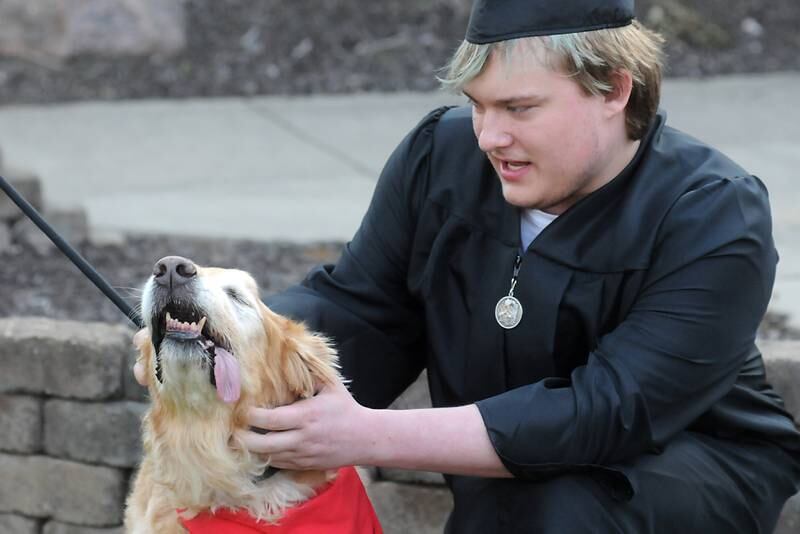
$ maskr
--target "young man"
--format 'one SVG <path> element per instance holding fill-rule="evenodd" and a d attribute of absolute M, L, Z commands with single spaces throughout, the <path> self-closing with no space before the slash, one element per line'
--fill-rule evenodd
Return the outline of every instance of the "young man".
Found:
<path fill-rule="evenodd" d="M 270 455 L 275 467 L 302 468 L 366 464 L 445 472 L 455 503 L 446 531 L 455 533 L 770 532 L 785 500 L 797 490 L 800 473 L 800 439 L 780 400 L 767 383 L 754 338 L 771 293 L 776 261 L 767 195 L 763 184 L 717 151 L 669 127 L 658 110 L 660 79 L 660 39 L 633 21 L 632 0 L 506 1 L 478 0 L 474 6 L 465 42 L 453 60 L 444 84 L 464 91 L 472 107 L 432 111 L 403 141 L 386 164 L 363 224 L 337 264 L 312 271 L 303 284 L 272 298 L 269 305 L 333 337 L 355 400 L 344 388 L 324 388 L 315 398 L 271 410 L 253 410 L 251 424 L 272 431 L 241 436 L 250 449 Z M 401 411 L 383 410 L 426 367 L 434 409 Z"/>

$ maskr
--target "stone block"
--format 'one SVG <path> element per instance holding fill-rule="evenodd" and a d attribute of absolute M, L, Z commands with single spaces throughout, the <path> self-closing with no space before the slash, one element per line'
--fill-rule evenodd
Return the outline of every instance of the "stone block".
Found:
<path fill-rule="evenodd" d="M 377 476 L 378 472 L 377 468 L 373 466 L 355 466 L 358 474 L 363 484 L 366 486 L 378 480 Z"/>
<path fill-rule="evenodd" d="M 123 365 L 132 349 L 130 330 L 120 325 L 56 320 L 40 318 L 9 318 L 0 320 L 0 393 L 19 392 L 92 400 L 109 398 L 121 393 Z"/>
<path fill-rule="evenodd" d="M 4 429 L 0 435 L 0 451 L 23 453 L 35 453 L 41 449 L 42 439 L 42 416 L 41 401 L 36 398 L 24 396 L 0 395 L 0 429 Z"/>
<path fill-rule="evenodd" d="M 796 424 L 800 424 L 800 342 L 794 341 L 763 341 L 758 344 L 763 354 L 769 382 L 783 399 L 785 403 L 787 411 L 793 415 Z M 800 532 L 800 494 L 793 496 L 785 505 L 773 534 L 790 534 Z"/>
<path fill-rule="evenodd" d="M 446 521 L 453 504 L 450 492 L 443 488 L 435 488 L 390 482 L 375 482 L 367 487 L 367 491 L 386 534 L 405 534 L 411 532 L 418 534 L 439 534 L 443 532 Z"/>
<path fill-rule="evenodd" d="M 800 494 L 797 494 L 786 503 L 783 509 L 776 527 L 773 534 L 797 534 L 800 530 Z"/>
<path fill-rule="evenodd" d="M 46 2 L 32 2 L 28 0 L 3 0 L 0 4 L 0 54 L 20 57 L 55 66 L 68 57 L 86 53 L 105 56 L 156 54 L 168 55 L 180 51 L 186 44 L 184 3 L 173 0 L 50 0 Z"/>
<path fill-rule="evenodd" d="M 66 52 L 66 44 L 63 37 L 64 30 L 60 28 L 63 22 L 54 2 L 31 2 L 24 0 L 4 0 L 0 5 L 0 54 L 33 59 L 37 59 L 44 55 L 64 56 Z"/>
<path fill-rule="evenodd" d="M 41 215 L 49 224 L 66 242 L 75 247 L 81 246 L 89 241 L 89 225 L 86 213 L 82 210 L 48 210 Z M 12 240 L 17 244 L 30 247 L 40 255 L 46 255 L 57 248 L 50 238 L 30 219 L 26 217 L 13 224 L 11 228 Z"/>
<path fill-rule="evenodd" d="M 12 171 L 4 172 L 3 176 L 14 189 L 30 204 L 38 211 L 41 212 L 43 207 L 43 201 L 41 184 L 39 179 L 34 175 L 25 172 L 10 170 Z M 12 222 L 20 220 L 25 216 L 20 209 L 4 192 L 0 192 L 0 221 Z"/>
<path fill-rule="evenodd" d="M 423 371 L 420 375 L 390 406 L 391 409 L 408 409 L 427 408 L 431 407 L 431 400 L 427 383 L 427 372 Z"/>
<path fill-rule="evenodd" d="M 90 527 L 65 523 L 54 521 L 48 521 L 42 530 L 42 534 L 124 534 L 124 529 L 122 526 L 110 527 Z"/>
<path fill-rule="evenodd" d="M 73 0 L 71 8 L 67 14 L 67 39 L 72 45 L 72 54 L 91 53 L 106 55 L 149 54 L 173 54 L 183 49 L 186 43 L 184 10 L 183 3 L 172 0 L 83 0 L 77 3 Z"/>
<path fill-rule="evenodd" d="M 142 455 L 140 434 L 141 418 L 146 408 L 146 404 L 133 402 L 119 402 L 89 403 L 74 401 L 51 400 L 45 403 L 44 412 L 44 450 L 49 456 L 112 466 L 131 468 L 137 466 Z"/>
<path fill-rule="evenodd" d="M 37 521 L 32 519 L 12 514 L 4 514 L 0 513 L 0 534 L 39 534 L 39 526 Z"/>
<path fill-rule="evenodd" d="M 800 342 L 794 341 L 765 341 L 758 344 L 763 354 L 769 382 L 781 396 L 786 404 L 786 408 L 794 417 L 796 423 L 800 424 Z"/>
<path fill-rule="evenodd" d="M 122 521 L 122 512 L 128 478 L 123 470 L 77 463 L 40 456 L 21 456 L 0 454 L 0 512 L 20 513 L 29 517 L 50 518 L 63 522 L 92 526 L 120 525 Z"/>
<path fill-rule="evenodd" d="M 440 473 L 399 469 L 389 468 L 378 468 L 377 478 L 380 480 L 417 484 L 438 485 L 445 485 L 444 477 Z"/>

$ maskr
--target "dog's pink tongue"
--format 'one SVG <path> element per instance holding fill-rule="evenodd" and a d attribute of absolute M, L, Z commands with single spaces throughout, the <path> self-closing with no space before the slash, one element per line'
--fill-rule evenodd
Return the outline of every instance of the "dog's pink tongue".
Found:
<path fill-rule="evenodd" d="M 240 371 L 238 363 L 231 353 L 220 347 L 215 347 L 215 365 L 214 372 L 217 392 L 219 399 L 226 403 L 231 403 L 235 402 L 239 399 L 241 386 Z"/>

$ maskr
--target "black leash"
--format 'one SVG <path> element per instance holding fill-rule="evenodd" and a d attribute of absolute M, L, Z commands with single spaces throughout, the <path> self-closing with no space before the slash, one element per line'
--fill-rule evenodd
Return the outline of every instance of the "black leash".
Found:
<path fill-rule="evenodd" d="M 96 287 L 102 291 L 135 326 L 142 328 L 144 324 L 139 313 L 130 306 L 87 261 L 47 223 L 32 205 L 26 200 L 0 175 L 0 187 L 25 215 L 33 221 L 38 227 L 81 271 Z"/>
<path fill-rule="evenodd" d="M 28 216 L 39 228 L 95 285 L 99 289 L 104 293 L 135 326 L 142 328 L 144 324 L 141 317 L 108 283 L 74 248 L 55 231 L 30 203 L 25 200 L 0 174 L 0 187 L 27 217 Z M 279 468 L 268 466 L 262 474 L 255 477 L 253 481 L 257 483 L 272 477 L 279 472 Z M 157 365 L 157 375 L 160 373 Z"/>

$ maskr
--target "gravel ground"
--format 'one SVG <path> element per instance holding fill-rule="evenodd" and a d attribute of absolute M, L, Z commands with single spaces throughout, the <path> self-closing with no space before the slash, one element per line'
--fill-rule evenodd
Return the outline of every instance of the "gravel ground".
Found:
<path fill-rule="evenodd" d="M 67 100 L 272 94 L 343 93 L 358 91 L 430 90 L 436 87 L 435 75 L 463 37 L 471 0 L 383 0 L 375 3 L 362 0 L 185 0 L 188 42 L 184 51 L 174 57 L 75 57 L 61 65 L 0 58 L 0 102 L 46 102 Z M 800 70 L 800 2 L 796 0 L 637 0 L 637 17 L 667 37 L 668 75 L 693 77 L 729 73 Z"/>

